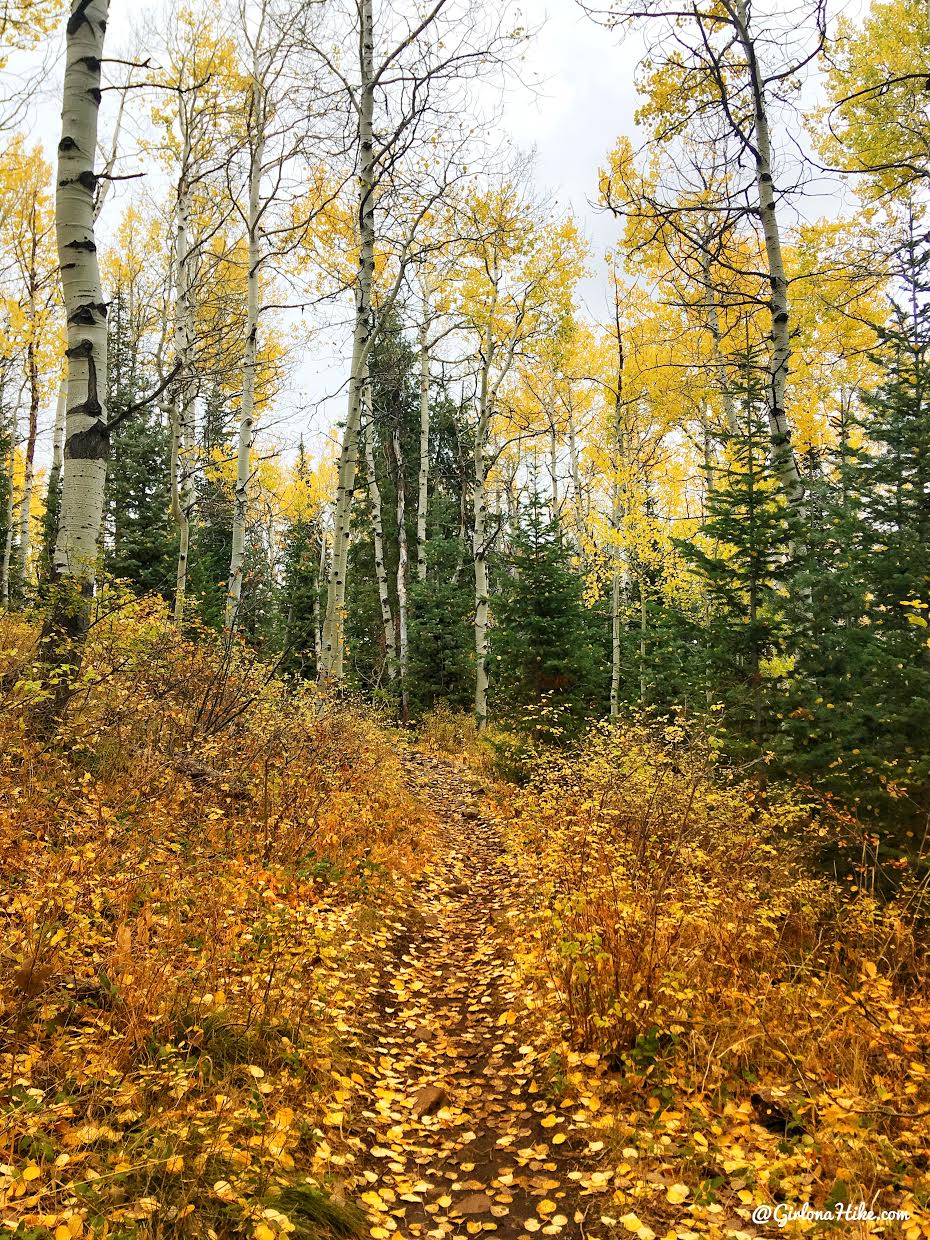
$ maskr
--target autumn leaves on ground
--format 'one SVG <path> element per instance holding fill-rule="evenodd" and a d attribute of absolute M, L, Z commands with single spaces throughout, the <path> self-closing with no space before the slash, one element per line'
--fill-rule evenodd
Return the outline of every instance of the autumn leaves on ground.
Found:
<path fill-rule="evenodd" d="M 930 1004 L 906 892 L 884 906 L 816 877 L 800 847 L 803 808 L 766 805 L 714 778 L 700 753 L 629 728 L 597 730 L 573 759 L 533 759 L 522 788 L 496 778 L 490 747 L 458 742 L 448 719 L 429 720 L 419 737 L 397 735 L 349 708 L 327 708 L 310 689 L 295 696 L 241 650 L 226 658 L 216 639 L 179 636 L 159 607 L 141 602 L 101 617 L 61 741 L 41 744 L 29 736 L 31 629 L 9 616 L 3 620 L 2 780 L 0 797 L 3 897 L 0 1198 L 2 1225 L 16 1236 L 417 1237 L 498 1236 L 737 1236 L 766 1234 L 750 1220 L 756 1204 L 851 1201 L 910 1214 L 910 1221 L 843 1225 L 847 1234 L 926 1235 Z M 798 1221 L 786 1233 L 818 1230 Z"/>

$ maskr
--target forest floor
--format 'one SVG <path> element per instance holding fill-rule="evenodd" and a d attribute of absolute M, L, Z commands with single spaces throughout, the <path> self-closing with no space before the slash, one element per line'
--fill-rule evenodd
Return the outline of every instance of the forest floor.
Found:
<path fill-rule="evenodd" d="M 516 953 L 531 891 L 499 827 L 482 807 L 478 777 L 448 760 L 412 752 L 403 759 L 410 787 L 435 816 L 435 850 L 399 917 L 370 939 L 370 958 L 358 960 L 359 985 L 353 1010 L 343 1015 L 353 1060 L 356 1037 L 370 1049 L 362 1087 L 352 1101 L 348 1141 L 354 1148 L 355 1189 L 373 1222 L 373 1240 L 386 1240 L 390 1234 L 456 1238 L 488 1232 L 507 1239 L 534 1234 L 595 1237 L 621 1232 L 647 1240 L 657 1233 L 631 1211 L 613 1208 L 615 1142 L 603 1139 L 613 1117 L 602 1109 L 598 1056 L 573 1056 L 576 1072 L 546 1046 L 537 1012 L 539 1002 L 521 973 Z M 667 1192 L 670 1204 L 686 1189 L 653 1170 L 648 1190 Z"/>
<path fill-rule="evenodd" d="M 720 1240 L 824 1233 L 820 1225 L 798 1217 L 782 1227 L 773 1209 L 859 1201 L 896 1218 L 840 1222 L 835 1234 L 930 1240 L 927 1176 L 930 1141 L 930 1010 L 918 916 L 923 889 L 884 907 L 806 869 L 807 810 L 800 804 L 757 805 L 746 786 L 710 777 L 702 753 L 661 744 L 636 725 L 594 731 L 578 751 L 542 755 L 529 781 L 509 784 L 481 748 L 453 747 L 445 723 L 411 740 L 362 710 L 321 708 L 311 689 L 295 695 L 255 660 L 182 635 L 146 602 L 95 627 L 86 663 L 87 685 L 55 742 L 37 741 L 23 724 L 35 631 L 22 620 L 0 617 L 0 675 L 10 687 L 0 709 L 0 979 L 0 1233 L 22 1240 L 457 1240 L 461 1237 Z"/>

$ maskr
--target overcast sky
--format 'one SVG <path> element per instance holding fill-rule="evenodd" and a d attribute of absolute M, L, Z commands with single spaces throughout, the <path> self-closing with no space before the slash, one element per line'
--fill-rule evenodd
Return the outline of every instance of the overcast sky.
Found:
<path fill-rule="evenodd" d="M 536 150 L 536 183 L 561 209 L 570 209 L 591 244 L 594 264 L 616 238 L 616 224 L 590 206 L 597 193 L 597 169 L 620 132 L 632 132 L 634 105 L 633 74 L 639 53 L 637 41 L 622 41 L 585 17 L 573 0 L 523 0 L 524 16 L 537 32 L 526 49 L 518 80 L 512 79 L 505 90 L 501 126 L 513 143 L 524 151 Z M 318 338 L 299 360 L 277 413 L 280 423 L 275 436 L 291 447 L 302 432 L 318 445 L 320 433 L 342 416 L 346 361 L 344 348 L 331 336 Z M 61 55 L 48 65 L 26 126 L 34 139 L 42 140 L 52 163 L 59 130 Z M 142 14 L 162 8 L 161 0 L 111 0 L 108 46 L 110 56 L 131 53 L 133 28 Z M 104 246 L 135 183 L 118 186 L 108 199 L 99 231 Z M 582 302 L 594 316 L 605 310 L 606 283 L 595 275 L 581 289 Z M 51 410 L 43 415 L 43 441 L 51 441 Z M 102 129 L 106 129 L 108 108 L 104 108 Z"/>

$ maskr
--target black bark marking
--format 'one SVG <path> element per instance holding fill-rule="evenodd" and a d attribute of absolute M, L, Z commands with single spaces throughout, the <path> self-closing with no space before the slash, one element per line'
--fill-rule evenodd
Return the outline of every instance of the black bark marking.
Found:
<path fill-rule="evenodd" d="M 66 32 L 68 36 L 73 36 L 84 22 L 91 26 L 90 20 L 86 14 L 92 0 L 80 0 L 74 9 L 66 27 Z"/>
<path fill-rule="evenodd" d="M 82 431 L 72 434 L 66 441 L 64 455 L 67 460 L 88 460 L 105 461 L 109 459 L 110 439 L 109 429 L 104 421 L 98 418 L 91 426 Z M 88 413 L 87 402 L 75 408 L 70 413 Z"/>
<path fill-rule="evenodd" d="M 81 415 L 93 419 L 92 425 L 67 437 L 64 449 L 65 458 L 72 460 L 94 460 L 105 461 L 109 458 L 110 442 L 110 428 L 102 416 L 103 411 L 98 392 L 96 365 L 91 342 L 86 340 L 66 352 L 69 358 L 86 357 L 88 369 L 87 394 L 84 402 L 68 410 L 68 416 Z"/>
<path fill-rule="evenodd" d="M 107 319 L 107 307 L 105 303 L 98 303 L 88 302 L 78 307 L 68 318 L 68 322 L 78 325 L 93 326 L 97 324 L 99 318 Z M 84 351 L 79 351 L 69 350 L 68 356 L 85 356 Z M 77 346 L 78 350 L 81 350 L 82 346 Z"/>

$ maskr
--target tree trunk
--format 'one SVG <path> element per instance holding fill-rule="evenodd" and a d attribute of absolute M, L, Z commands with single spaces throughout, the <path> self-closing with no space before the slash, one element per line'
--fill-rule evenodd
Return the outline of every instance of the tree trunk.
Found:
<path fill-rule="evenodd" d="M 56 203 L 56 230 L 67 326 L 68 387 L 64 452 L 65 468 L 60 523 L 54 558 L 56 577 L 80 582 L 82 592 L 89 598 L 94 580 L 102 519 L 109 436 L 105 403 L 107 387 L 107 328 L 94 233 L 95 158 L 100 94 L 100 69 L 109 0 L 73 0 L 68 26 Z"/>
<path fill-rule="evenodd" d="M 489 590 L 487 563 L 486 528 L 487 500 L 485 452 L 489 427 L 489 347 L 481 373 L 479 401 L 479 414 L 474 446 L 475 482 L 473 496 L 473 553 L 475 584 L 475 611 L 474 630 L 476 663 L 475 716 L 478 730 L 483 731 L 487 727 L 488 713 L 488 646 Z"/>
<path fill-rule="evenodd" d="M 363 388 L 365 395 L 363 402 L 365 424 L 363 430 L 368 487 L 371 506 L 376 575 L 385 644 L 387 673 L 390 680 L 395 680 L 397 651 L 394 620 L 391 605 L 388 578 L 385 564 L 382 504 L 380 488 L 377 480 L 374 447 L 375 429 L 371 396 L 371 387 L 365 366 L 366 378 Z"/>
<path fill-rule="evenodd" d="M 248 238 L 247 314 L 238 429 L 237 472 L 234 497 L 230 563 L 225 620 L 226 633 L 229 638 L 234 630 L 241 599 L 243 568 L 254 421 L 260 304 L 260 266 L 261 260 L 260 229 L 260 186 L 265 143 L 265 102 L 260 82 L 256 41 L 253 57 L 252 86 L 256 130 L 252 146 L 249 169 L 247 230 Z"/>
<path fill-rule="evenodd" d="M 577 535 L 580 547 L 586 519 L 581 482 L 579 457 L 574 417 L 570 414 L 568 420 L 568 438 L 575 517 L 577 526 Z"/>
<path fill-rule="evenodd" d="M 65 372 L 60 380 L 56 408 L 52 450 L 52 456 L 46 500 L 45 541 L 44 554 L 46 573 L 51 564 L 53 556 L 53 551 L 58 532 L 61 494 L 67 402 L 67 373 Z"/>
<path fill-rule="evenodd" d="M 611 579 L 611 671 L 610 694 L 610 714 L 615 720 L 619 715 L 622 652 L 621 641 L 621 607 L 622 579 L 619 558 L 619 548 L 614 548 L 615 562 Z M 615 533 L 619 531 L 620 523 L 620 484 L 615 482 L 613 496 L 612 525 Z"/>
<path fill-rule="evenodd" d="M 768 372 L 765 395 L 773 464 L 789 504 L 796 508 L 803 507 L 805 489 L 791 445 L 791 431 L 785 409 L 785 395 L 791 353 L 788 285 L 783 260 L 772 163 L 770 134 L 764 86 L 750 29 L 746 0 L 733 0 L 737 36 L 743 49 L 749 71 L 754 120 L 754 148 L 759 215 L 761 220 L 769 277 L 771 330 Z"/>
<path fill-rule="evenodd" d="M 17 424 L 18 404 L 13 403 L 9 429 L 10 437 L 9 444 L 8 469 L 9 487 L 6 504 L 5 522 L 6 532 L 2 560 L 0 564 L 0 607 L 8 609 L 10 601 L 10 583 L 15 521 L 14 475 L 15 471 L 15 449 L 18 430 Z"/>
<path fill-rule="evenodd" d="M 36 341 L 32 339 L 27 350 L 27 364 L 29 395 L 29 408 L 27 434 L 25 445 L 23 487 L 20 503 L 19 524 L 18 586 L 20 602 L 25 602 L 29 577 L 29 562 L 31 551 L 31 514 L 40 395 L 38 367 L 36 355 Z"/>
<path fill-rule="evenodd" d="M 551 517 L 553 521 L 558 521 L 560 514 L 560 503 L 558 477 L 558 460 L 556 427 L 553 419 L 550 423 L 549 442 L 549 466 L 551 493 Z"/>
<path fill-rule="evenodd" d="M 430 411 L 429 399 L 430 365 L 428 342 L 428 306 L 424 298 L 424 319 L 420 328 L 420 333 L 419 444 L 419 459 L 416 538 L 417 566 L 417 581 L 425 581 L 427 576 L 426 542 L 427 530 Z"/>
<path fill-rule="evenodd" d="M 321 622 L 320 593 L 321 585 L 326 575 L 326 562 L 327 540 L 322 510 L 319 517 L 320 538 L 320 553 L 317 579 L 313 597 L 313 629 L 316 669 L 319 669 L 321 657 L 323 636 Z"/>
<path fill-rule="evenodd" d="M 49 701 L 41 707 L 41 721 L 46 729 L 56 723 L 66 705 L 82 658 L 97 562 L 110 436 L 107 418 L 107 328 L 94 233 L 96 177 L 94 171 L 100 98 L 100 73 L 109 0 L 73 0 L 66 28 L 66 58 L 63 88 L 62 135 L 58 148 L 56 230 L 67 330 L 68 383 L 64 456 L 65 462 L 60 519 L 52 567 L 58 588 L 41 640 L 42 659 L 57 674 Z"/>
<path fill-rule="evenodd" d="M 640 704 L 645 705 L 647 693 L 647 666 L 646 662 L 647 648 L 648 614 L 647 603 L 646 586 L 644 574 L 640 571 L 638 581 L 640 609 L 640 638 L 639 645 L 640 679 L 639 696 Z"/>
<path fill-rule="evenodd" d="M 174 476 L 172 482 L 173 509 L 179 528 L 179 549 L 176 578 L 174 617 L 179 622 L 183 619 L 189 569 L 191 527 L 196 499 L 195 474 L 195 419 L 193 357 L 194 335 L 194 284 L 190 229 L 190 189 L 187 179 L 187 166 L 190 156 L 186 148 L 182 157 L 182 172 L 178 191 L 175 248 L 176 307 L 175 338 L 176 363 L 179 367 L 178 397 L 172 408 L 175 418 L 172 435 Z"/>
<path fill-rule="evenodd" d="M 714 355 L 725 422 L 728 434 L 732 437 L 738 433 L 738 424 L 734 406 L 733 396 L 727 376 L 722 345 L 722 334 L 717 296 L 711 280 L 710 256 L 705 252 L 702 257 L 702 261 L 708 312 L 708 324 L 714 347 Z"/>
<path fill-rule="evenodd" d="M 612 717 L 618 718 L 621 674 L 621 611 L 623 572 L 622 556 L 619 543 L 624 515 L 628 505 L 623 504 L 623 490 L 620 479 L 624 466 L 626 451 L 626 439 L 623 422 L 623 384 L 625 359 L 618 300 L 615 304 L 615 329 L 617 349 L 617 376 L 614 397 L 614 447 L 617 472 L 613 494 L 612 525 L 617 544 L 613 549 L 614 566 L 612 576 L 612 647 L 610 703 Z"/>
<path fill-rule="evenodd" d="M 320 676 L 321 682 L 340 686 L 343 674 L 345 593 L 352 505 L 357 467 L 361 396 L 362 368 L 366 364 L 372 336 L 372 295 L 374 271 L 375 211 L 374 188 L 375 171 L 373 121 L 374 112 L 373 25 L 373 0 L 359 0 L 359 49 L 360 81 L 358 119 L 359 165 L 358 192 L 359 260 L 356 287 L 355 320 L 347 415 L 340 455 L 338 484 L 334 520 L 332 556 L 328 585 Z"/>
<path fill-rule="evenodd" d="M 406 525 L 406 490 L 400 432 L 399 426 L 394 426 L 392 434 L 392 445 L 396 471 L 396 516 L 398 532 L 398 563 L 396 584 L 398 601 L 398 666 L 401 694 L 401 719 L 406 723 L 409 719 L 408 668 L 409 661 L 407 581 L 408 567 L 408 547 Z"/>

